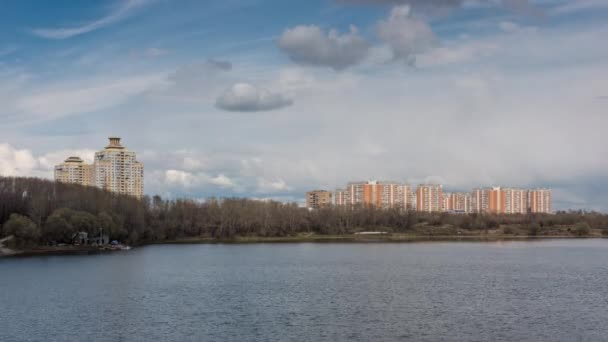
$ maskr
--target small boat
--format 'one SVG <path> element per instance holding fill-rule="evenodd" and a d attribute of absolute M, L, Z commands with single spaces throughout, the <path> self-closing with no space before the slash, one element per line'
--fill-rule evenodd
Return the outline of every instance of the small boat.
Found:
<path fill-rule="evenodd" d="M 115 251 L 126 251 L 131 249 L 133 247 L 131 247 L 127 245 L 118 244 L 116 245 L 111 245 L 109 248 L 110 250 Z"/>
<path fill-rule="evenodd" d="M 126 245 L 124 245 L 115 240 L 110 243 L 110 245 L 112 250 L 130 250 L 131 248 L 130 246 Z"/>

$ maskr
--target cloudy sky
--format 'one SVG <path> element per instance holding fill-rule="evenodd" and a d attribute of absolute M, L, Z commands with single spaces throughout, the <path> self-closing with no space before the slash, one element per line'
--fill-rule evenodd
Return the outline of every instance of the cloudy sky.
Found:
<path fill-rule="evenodd" d="M 553 187 L 555 208 L 584 208 L 608 211 L 608 68 L 608 0 L 266 0 L 153 0 L 71 1 L 4 0 L 0 8 L 0 175 L 52 177 L 52 166 L 72 154 L 91 160 L 93 152 L 105 146 L 109 135 L 119 135 L 145 165 L 145 193 L 174 197 L 244 196 L 302 202 L 304 191 L 314 188 L 334 189 L 352 180 L 383 179 L 410 182 L 440 181 L 446 190 L 465 190 L 482 185 Z"/>

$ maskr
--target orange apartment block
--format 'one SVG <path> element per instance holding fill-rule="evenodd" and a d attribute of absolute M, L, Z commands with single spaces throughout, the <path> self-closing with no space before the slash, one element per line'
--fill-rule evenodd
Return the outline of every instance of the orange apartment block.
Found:
<path fill-rule="evenodd" d="M 443 209 L 443 204 L 442 185 L 436 184 L 422 184 L 418 186 L 416 193 L 416 210 L 424 212 L 441 212 Z"/>
<path fill-rule="evenodd" d="M 400 208 L 411 209 L 413 206 L 413 194 L 409 185 L 396 182 L 389 182 L 368 181 L 364 182 L 354 182 L 348 183 L 347 188 L 335 191 L 335 205 L 369 206 L 388 209 L 389 208 Z"/>
<path fill-rule="evenodd" d="M 404 208 L 427 212 L 439 212 L 443 211 L 454 212 L 477 213 L 514 214 L 524 214 L 528 212 L 539 213 L 552 213 L 552 198 L 550 189 L 538 189 L 530 190 L 518 188 L 487 187 L 474 189 L 471 193 L 460 192 L 452 193 L 443 193 L 441 184 L 419 184 L 415 197 L 409 185 L 396 182 L 386 182 L 369 181 L 365 182 L 349 182 L 346 188 L 335 190 L 334 197 L 334 205 L 369 206 L 381 208 Z"/>
<path fill-rule="evenodd" d="M 498 187 L 496 187 L 491 190 L 489 194 L 488 211 L 492 213 L 500 214 L 505 213 L 505 193 Z"/>
<path fill-rule="evenodd" d="M 505 188 L 495 187 L 490 191 L 489 196 L 488 212 L 500 214 L 526 214 L 529 208 L 531 212 L 538 213 L 551 213 L 551 191 L 547 189 L 527 190 L 515 188 Z"/>
<path fill-rule="evenodd" d="M 528 196 L 528 200 L 530 211 L 533 213 L 552 213 L 552 193 L 550 189 L 535 189 L 529 191 Z"/>

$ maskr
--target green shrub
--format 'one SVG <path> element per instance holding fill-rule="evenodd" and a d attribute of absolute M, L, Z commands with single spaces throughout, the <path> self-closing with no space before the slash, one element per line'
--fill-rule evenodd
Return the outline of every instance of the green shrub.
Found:
<path fill-rule="evenodd" d="M 537 223 L 532 223 L 527 225 L 527 231 L 529 236 L 537 236 L 540 232 L 541 228 L 539 224 Z"/>
<path fill-rule="evenodd" d="M 4 234 L 8 236 L 12 235 L 16 240 L 18 244 L 22 244 L 24 245 L 36 243 L 40 238 L 41 234 L 40 229 L 31 219 L 25 216 L 17 214 L 11 214 L 9 220 L 4 224 L 3 228 Z"/>
<path fill-rule="evenodd" d="M 574 233 L 575 231 L 576 236 L 586 236 L 590 234 L 591 230 L 591 229 L 588 223 L 584 222 L 580 222 L 582 223 L 577 223 L 574 228 Z"/>

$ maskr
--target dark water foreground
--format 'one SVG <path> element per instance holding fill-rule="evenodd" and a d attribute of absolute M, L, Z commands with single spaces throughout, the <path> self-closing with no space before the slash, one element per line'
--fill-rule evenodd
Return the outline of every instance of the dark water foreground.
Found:
<path fill-rule="evenodd" d="M 146 247 L 123 253 L 81 256 L 56 256 L 0 259 L 0 341 L 435 341 L 608 341 L 608 240 L 550 240 L 529 242 L 463 243 L 367 244 L 162 245 Z"/>

